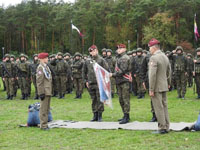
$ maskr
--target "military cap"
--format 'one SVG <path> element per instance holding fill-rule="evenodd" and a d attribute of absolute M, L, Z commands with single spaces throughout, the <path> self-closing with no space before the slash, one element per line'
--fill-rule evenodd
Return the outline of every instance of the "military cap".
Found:
<path fill-rule="evenodd" d="M 117 46 L 118 50 L 120 48 L 126 48 L 126 45 L 124 44 L 118 44 Z"/>
<path fill-rule="evenodd" d="M 199 52 L 200 51 L 200 47 L 196 49 L 196 52 Z"/>
<path fill-rule="evenodd" d="M 62 52 L 58 52 L 57 55 L 60 56 L 58 55 L 63 56 L 63 53 Z"/>
<path fill-rule="evenodd" d="M 74 57 L 78 56 L 81 57 L 83 57 L 81 56 L 83 55 L 78 52 L 77 51 L 74 55 Z"/>
<path fill-rule="evenodd" d="M 183 49 L 182 46 L 177 46 L 176 49 L 176 51 L 181 50 L 183 53 Z"/>
<path fill-rule="evenodd" d="M 88 55 L 84 54 L 83 57 L 88 57 Z"/>
<path fill-rule="evenodd" d="M 112 54 L 112 50 L 111 49 L 107 49 L 106 52 L 111 52 Z"/>
<path fill-rule="evenodd" d="M 143 50 L 142 52 L 147 54 L 149 52 L 147 50 Z"/>
<path fill-rule="evenodd" d="M 33 58 L 38 56 L 38 54 L 34 54 L 33 57 Z"/>
<path fill-rule="evenodd" d="M 153 38 L 149 41 L 148 46 L 151 47 L 155 45 L 160 44 L 160 41 L 156 40 L 158 39 Z"/>
<path fill-rule="evenodd" d="M 142 54 L 143 50 L 142 48 L 137 48 L 137 51 L 135 52 L 141 52 Z"/>
<path fill-rule="evenodd" d="M 10 58 L 14 58 L 15 60 L 15 56 L 14 55 L 10 55 Z"/>
<path fill-rule="evenodd" d="M 57 55 L 53 54 L 49 56 L 49 58 L 56 57 L 56 56 Z"/>
<path fill-rule="evenodd" d="M 132 51 L 128 51 L 127 54 L 128 55 L 132 55 Z"/>
<path fill-rule="evenodd" d="M 67 56 L 71 57 L 71 54 L 67 52 L 68 53 L 66 53 L 63 55 L 64 57 Z"/>
<path fill-rule="evenodd" d="M 26 57 L 26 55 L 22 53 L 21 53 L 19 57 L 19 58 L 24 57 Z"/>
<path fill-rule="evenodd" d="M 107 50 L 108 49 L 104 48 L 103 47 L 102 52 L 107 52 Z"/>
<path fill-rule="evenodd" d="M 5 54 L 4 57 L 5 59 L 6 57 L 10 58 L 10 55 L 9 54 Z"/>
<path fill-rule="evenodd" d="M 136 50 L 132 50 L 132 54 L 138 52 Z"/>
<path fill-rule="evenodd" d="M 48 53 L 46 53 L 42 52 L 44 53 L 39 53 L 38 56 L 39 59 L 43 59 L 48 57 Z"/>

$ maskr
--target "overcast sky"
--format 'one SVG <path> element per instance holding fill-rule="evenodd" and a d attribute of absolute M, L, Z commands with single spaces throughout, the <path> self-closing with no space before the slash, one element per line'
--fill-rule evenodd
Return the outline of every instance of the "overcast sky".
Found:
<path fill-rule="evenodd" d="M 3 3 L 5 7 L 9 5 L 15 5 L 21 3 L 22 0 L 0 0 L 0 5 L 1 7 Z M 76 0 L 63 0 L 66 2 L 73 2 Z M 47 1 L 45 0 L 40 0 L 43 1 Z M 57 1 L 58 1 L 59 0 L 57 0 Z"/>

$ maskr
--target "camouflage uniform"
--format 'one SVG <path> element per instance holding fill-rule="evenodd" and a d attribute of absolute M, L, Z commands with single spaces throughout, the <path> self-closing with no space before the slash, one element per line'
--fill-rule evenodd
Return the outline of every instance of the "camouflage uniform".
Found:
<path fill-rule="evenodd" d="M 36 71 L 39 64 L 38 60 L 34 60 L 36 59 L 34 58 L 39 56 L 36 54 L 34 55 L 33 56 L 33 62 L 30 66 L 31 73 L 31 77 L 33 84 L 35 88 L 35 98 L 33 99 L 38 99 L 39 98 L 38 95 L 37 87 L 36 82 Z"/>
<path fill-rule="evenodd" d="M 187 60 L 188 64 L 188 87 L 192 87 L 193 83 L 193 78 L 194 64 L 193 59 L 191 54 L 189 54 L 187 55 L 188 61 Z"/>
<path fill-rule="evenodd" d="M 82 70 L 82 68 L 84 63 L 82 59 L 82 57 L 81 59 L 82 55 L 81 54 L 77 52 L 76 54 L 75 52 L 74 59 L 74 60 L 72 64 L 72 71 L 73 81 L 76 93 L 76 97 L 74 98 L 82 98 L 83 86 Z M 81 58 L 77 59 L 76 59 L 76 56 L 78 56 Z"/>
<path fill-rule="evenodd" d="M 137 86 L 138 90 L 137 95 L 138 93 L 138 99 L 144 98 L 145 92 L 145 91 L 142 81 L 140 73 L 141 72 L 142 62 L 144 58 L 145 57 L 141 55 L 137 55 L 135 59 L 135 63 L 136 67 L 135 65 L 136 71 L 135 71 Z M 139 52 L 142 53 L 142 49 L 140 48 L 138 48 L 137 51 L 138 54 Z"/>
<path fill-rule="evenodd" d="M 136 63 L 135 60 L 137 53 L 136 55 L 136 50 L 133 50 L 132 52 L 131 63 L 132 68 L 131 66 L 132 70 L 131 68 L 132 82 L 132 91 L 134 94 L 134 96 L 137 96 L 137 92 L 138 88 L 137 90 L 137 84 L 136 77 L 134 75 L 136 70 L 135 66 L 136 68 L 135 63 Z"/>
<path fill-rule="evenodd" d="M 30 68 L 31 62 L 27 59 L 29 59 L 27 55 L 25 55 L 25 61 L 28 65 L 29 67 L 29 71 L 28 69 L 29 73 L 28 72 L 29 76 L 27 81 L 28 93 L 28 97 L 30 97 L 31 93 L 31 82 L 32 84 L 31 76 L 31 72 Z"/>
<path fill-rule="evenodd" d="M 194 69 L 194 75 L 196 87 L 196 93 L 198 94 L 197 99 L 200 99 L 200 55 L 197 55 L 195 59 L 196 61 L 194 65 L 195 66 Z M 200 48 L 197 48 L 196 52 L 200 52 Z"/>
<path fill-rule="evenodd" d="M 113 72 L 114 74 L 116 60 L 115 59 L 115 58 L 111 56 L 107 56 L 105 59 L 108 64 L 109 68 L 112 74 Z M 111 86 L 112 98 L 114 98 L 115 89 L 116 85 L 115 80 L 112 76 L 110 80 L 111 80 Z M 106 51 L 107 53 L 110 52 L 112 53 L 112 50 L 111 49 L 107 49 Z"/>
<path fill-rule="evenodd" d="M 92 100 L 92 110 L 94 115 L 92 120 L 90 121 L 101 121 L 102 117 L 102 114 L 104 110 L 104 105 L 101 101 L 100 103 L 100 98 L 99 89 L 97 83 L 96 77 L 94 72 L 93 65 L 94 62 L 98 63 L 98 64 L 107 70 L 108 70 L 108 66 L 106 62 L 103 58 L 98 55 L 96 57 L 88 58 L 85 62 L 83 68 L 83 78 L 85 82 L 89 84 L 89 86 L 88 90 Z"/>
<path fill-rule="evenodd" d="M 14 95 L 14 80 L 16 76 L 16 70 L 15 70 L 16 68 L 14 62 L 13 64 L 10 60 L 6 60 L 8 61 L 2 63 L 2 76 L 5 82 L 6 89 L 7 95 L 7 99 L 8 99 L 12 100 Z M 10 55 L 7 54 L 4 56 L 10 59 Z"/>
<path fill-rule="evenodd" d="M 14 86 L 13 84 L 14 92 L 14 97 L 16 97 L 18 88 L 19 88 L 18 80 L 15 78 L 14 79 Z M 17 69 L 17 64 L 15 60 L 15 56 L 14 55 L 10 55 L 11 60 L 12 64 L 13 62 L 15 66 L 15 72 Z"/>
<path fill-rule="evenodd" d="M 183 48 L 181 46 L 177 46 L 176 51 L 176 52 L 181 49 L 182 53 L 177 55 L 177 56 L 174 57 L 175 61 L 174 62 L 174 71 L 177 87 L 178 97 L 184 99 L 185 97 L 186 92 L 186 88 L 187 80 L 186 81 L 187 76 L 186 76 L 188 71 L 187 60 L 185 56 L 183 54 Z"/>
<path fill-rule="evenodd" d="M 18 78 L 20 86 L 22 97 L 21 99 L 26 100 L 24 99 L 28 99 L 28 96 L 29 88 L 27 88 L 29 83 L 28 82 L 29 78 L 30 80 L 30 71 L 29 64 L 24 60 L 22 60 L 22 57 L 26 58 L 24 57 L 27 57 L 23 54 L 21 54 L 20 57 L 20 61 L 17 65 L 18 73 Z"/>
<path fill-rule="evenodd" d="M 108 49 L 104 48 L 102 50 L 102 56 L 105 60 L 107 56 L 106 54 L 106 50 Z"/>
<path fill-rule="evenodd" d="M 112 76 L 116 78 L 116 83 L 118 90 L 119 99 L 120 105 L 124 114 L 123 118 L 118 120 L 121 121 L 118 123 L 123 124 L 129 122 L 130 118 L 129 116 L 130 108 L 130 96 L 129 89 L 130 87 L 129 82 L 129 78 L 127 77 L 130 73 L 131 68 L 131 64 L 129 56 L 128 56 L 125 51 L 124 53 L 118 54 L 117 61 L 116 59 L 115 72 Z M 126 47 L 122 44 L 117 46 L 119 47 L 117 48 L 122 48 Z"/>
<path fill-rule="evenodd" d="M 68 75 L 72 73 L 71 72 L 69 66 L 67 62 L 65 62 L 63 58 L 59 59 L 59 57 L 56 62 L 56 71 L 58 74 L 58 86 L 59 98 L 64 98 L 66 90 L 66 84 Z M 63 57 L 63 55 L 60 51 L 57 55 L 59 56 L 59 55 Z"/>
<path fill-rule="evenodd" d="M 68 79 L 66 83 L 66 92 L 68 93 L 72 93 L 73 89 L 73 83 L 71 74 L 69 74 L 68 77 Z M 65 61 L 68 63 L 70 71 L 72 71 L 71 64 L 72 66 L 72 62 L 73 60 L 71 58 L 71 57 L 70 53 L 65 53 L 64 56 Z M 66 59 L 65 57 L 67 56 L 70 57 Z"/>

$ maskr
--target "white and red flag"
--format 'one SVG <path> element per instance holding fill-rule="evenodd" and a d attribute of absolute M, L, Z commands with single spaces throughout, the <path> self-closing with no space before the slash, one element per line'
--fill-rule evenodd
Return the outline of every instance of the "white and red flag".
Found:
<path fill-rule="evenodd" d="M 84 36 L 76 26 L 72 24 L 72 30 L 76 30 L 79 34 L 82 38 Z"/>

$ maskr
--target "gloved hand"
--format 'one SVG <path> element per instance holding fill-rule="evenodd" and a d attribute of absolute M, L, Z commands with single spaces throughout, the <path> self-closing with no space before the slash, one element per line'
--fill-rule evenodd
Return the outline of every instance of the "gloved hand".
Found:
<path fill-rule="evenodd" d="M 45 99 L 45 94 L 42 94 L 39 96 L 42 101 Z"/>

